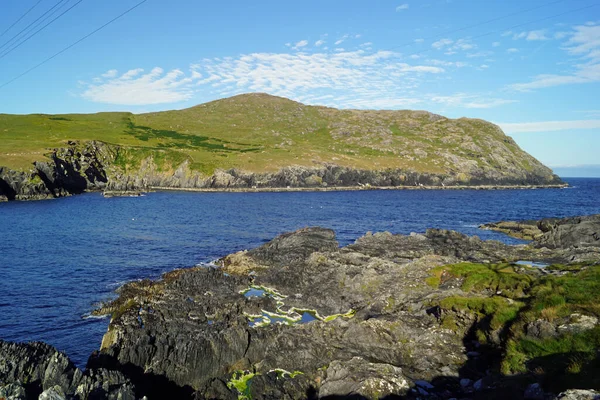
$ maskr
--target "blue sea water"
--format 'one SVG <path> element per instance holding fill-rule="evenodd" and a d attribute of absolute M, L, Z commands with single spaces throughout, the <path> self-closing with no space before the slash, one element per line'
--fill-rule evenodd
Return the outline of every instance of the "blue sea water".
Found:
<path fill-rule="evenodd" d="M 98 348 L 108 323 L 107 319 L 84 318 L 93 308 L 95 303 L 111 298 L 116 288 L 124 282 L 148 277 L 155 278 L 166 271 L 210 261 L 236 251 L 255 247 L 284 232 L 316 225 L 335 229 L 341 246 L 348 244 L 369 231 L 389 231 L 395 233 L 423 232 L 430 227 L 453 229 L 482 238 L 516 242 L 504 235 L 476 228 L 483 223 L 504 220 L 532 219 L 600 213 L 600 179 L 566 179 L 573 187 L 564 189 L 479 191 L 473 190 L 410 190 L 388 191 L 256 193 L 202 193 L 160 192 L 137 198 L 105 198 L 96 193 L 49 201 L 0 203 L 0 274 L 2 281 L 0 292 L 0 338 L 15 341 L 42 340 L 64 351 L 80 366 L 84 366 L 90 353 Z"/>

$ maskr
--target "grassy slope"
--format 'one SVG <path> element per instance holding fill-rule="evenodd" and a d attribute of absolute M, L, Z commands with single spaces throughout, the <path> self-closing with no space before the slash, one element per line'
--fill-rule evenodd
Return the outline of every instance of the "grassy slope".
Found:
<path fill-rule="evenodd" d="M 442 156 L 441 152 L 455 155 L 478 166 L 500 167 L 501 163 L 528 170 L 539 165 L 535 159 L 520 150 L 516 144 L 493 125 L 483 121 L 467 119 L 451 120 L 424 112 L 408 111 L 358 111 L 306 106 L 286 99 L 262 94 L 252 94 L 223 99 L 183 110 L 143 114 L 117 113 L 58 115 L 0 115 L 0 165 L 16 169 L 29 169 L 33 161 L 43 159 L 48 148 L 61 147 L 68 140 L 97 140 L 126 147 L 120 163 L 134 167 L 142 159 L 150 155 L 168 165 L 188 159 L 193 170 L 210 173 L 216 168 L 239 168 L 256 172 L 273 171 L 288 165 L 313 165 L 324 162 L 366 169 L 407 168 L 421 172 L 445 172 L 454 167 L 456 161 Z M 502 154 L 501 159 L 494 158 L 491 153 Z"/>
<path fill-rule="evenodd" d="M 463 278 L 461 289 L 470 293 L 469 297 L 449 297 L 438 302 L 442 309 L 474 313 L 479 316 L 475 332 L 481 343 L 485 343 L 493 331 L 500 332 L 502 355 L 500 370 L 505 374 L 526 373 L 545 377 L 544 387 L 557 392 L 573 387 L 600 389 L 600 325 L 582 332 L 568 332 L 543 339 L 537 339 L 526 335 L 527 324 L 539 320 L 558 325 L 568 323 L 570 315 L 583 315 L 600 318 L 600 265 L 554 265 L 548 268 L 570 272 L 562 276 L 547 275 L 537 278 L 516 271 L 514 266 L 509 264 L 482 264 L 462 263 L 435 268 L 427 283 L 435 288 L 450 276 Z M 457 329 L 455 316 L 448 314 L 442 322 L 445 328 Z"/>

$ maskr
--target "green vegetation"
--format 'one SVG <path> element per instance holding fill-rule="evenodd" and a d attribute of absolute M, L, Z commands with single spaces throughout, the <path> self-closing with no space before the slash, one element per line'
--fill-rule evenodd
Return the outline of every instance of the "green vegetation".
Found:
<path fill-rule="evenodd" d="M 479 318 L 488 317 L 489 319 L 488 327 L 492 330 L 496 330 L 502 328 L 508 323 L 514 320 L 525 303 L 510 300 L 504 297 L 494 296 L 492 297 L 449 297 L 444 299 L 439 303 L 442 309 L 455 311 L 468 310 L 477 314 Z M 481 338 L 485 338 L 485 335 L 477 335 Z"/>
<path fill-rule="evenodd" d="M 525 335 L 525 328 L 528 323 L 540 320 L 556 325 L 567 326 L 578 321 L 571 321 L 571 317 L 579 315 L 600 318 L 600 266 L 584 266 L 578 265 L 560 269 L 581 270 L 577 273 L 569 273 L 563 276 L 548 276 L 541 279 L 531 289 L 528 307 L 520 314 L 517 322 L 513 325 L 507 343 L 506 355 L 502 365 L 503 372 L 508 373 L 522 372 L 532 368 L 560 373 L 577 374 L 581 372 L 582 366 L 586 365 L 587 370 L 595 368 L 600 384 L 600 360 L 597 352 L 600 347 L 600 325 L 582 331 L 566 329 L 556 336 L 545 338 L 533 338 Z"/>
<path fill-rule="evenodd" d="M 529 288 L 533 280 L 531 276 L 515 272 L 513 265 L 504 263 L 500 264 L 486 264 L 461 263 L 437 267 L 431 271 L 433 275 L 427 279 L 426 283 L 433 287 L 438 287 L 445 280 L 451 278 L 463 278 L 461 289 L 467 292 L 480 292 L 485 290 L 489 290 L 513 298 L 518 298 L 523 296 L 525 291 Z"/>
<path fill-rule="evenodd" d="M 451 296 L 436 302 L 443 311 L 440 323 L 443 328 L 455 330 L 466 329 L 458 321 L 458 314 L 466 312 L 475 316 L 474 334 L 481 342 L 497 348 L 502 358 L 499 368 L 503 374 L 530 373 L 544 377 L 547 382 L 545 388 L 559 391 L 567 387 L 600 388 L 600 326 L 597 322 L 600 318 L 600 265 L 581 264 L 565 265 L 554 265 L 548 270 L 565 272 L 563 275 L 545 275 L 536 279 L 533 274 L 517 273 L 511 264 L 481 264 L 461 263 L 434 268 L 427 282 L 430 286 L 436 287 L 451 279 L 462 278 L 461 289 L 468 293 L 463 296 Z M 546 327 L 543 334 L 531 334 L 528 330 L 531 324 Z"/>
<path fill-rule="evenodd" d="M 228 383 L 227 382 L 227 387 L 231 389 L 236 389 L 238 393 L 238 400 L 251 400 L 250 391 L 250 381 L 256 374 L 249 371 L 238 371 L 233 373 L 232 377 Z"/>
<path fill-rule="evenodd" d="M 419 172 L 446 173 L 458 167 L 457 162 L 488 168 L 499 168 L 498 159 L 505 159 L 510 166 L 530 170 L 533 165 L 540 166 L 494 125 L 479 120 L 463 119 L 453 120 L 418 111 L 371 111 L 341 110 L 303 105 L 287 99 L 261 94 L 237 96 L 204 104 L 187 109 L 144 114 L 114 113 L 52 115 L 14 115 L 0 114 L 0 165 L 19 170 L 29 170 L 33 161 L 43 160 L 50 149 L 65 146 L 68 140 L 84 141 L 95 140 L 121 147 L 116 164 L 125 169 L 138 169 L 142 161 L 151 158 L 160 171 L 171 172 L 186 160 L 191 170 L 209 174 L 217 168 L 237 168 L 254 172 L 272 172 L 289 165 L 313 166 L 326 163 L 362 169 L 380 170 L 402 168 Z M 502 151 L 501 158 L 490 156 Z"/>

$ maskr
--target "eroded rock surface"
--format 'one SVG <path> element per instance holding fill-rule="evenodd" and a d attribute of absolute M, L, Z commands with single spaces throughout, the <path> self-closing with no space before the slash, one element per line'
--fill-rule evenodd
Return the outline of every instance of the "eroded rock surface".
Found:
<path fill-rule="evenodd" d="M 484 371 L 470 370 L 464 366 L 479 362 L 480 355 L 466 338 L 481 316 L 459 308 L 439 308 L 438 304 L 458 298 L 506 303 L 510 308 L 511 298 L 502 300 L 502 290 L 495 287 L 475 293 L 462 287 L 465 278 L 441 274 L 439 283 L 431 284 L 430 279 L 444 266 L 465 262 L 480 265 L 501 265 L 532 280 L 545 276 L 541 270 L 509 264 L 522 259 L 530 259 L 567 262 L 575 257 L 599 260 L 596 253 L 584 246 L 580 248 L 542 249 L 524 245 L 511 246 L 495 241 L 485 241 L 450 231 L 431 229 L 424 234 L 394 235 L 387 233 L 370 234 L 343 248 L 339 248 L 333 231 L 320 228 L 307 228 L 283 235 L 256 249 L 236 253 L 222 259 L 220 269 L 195 268 L 168 273 L 158 282 L 145 281 L 128 284 L 121 290 L 120 298 L 100 311 L 114 313 L 102 347 L 103 361 L 135 366 L 142 371 L 167 377 L 173 383 L 202 395 L 233 396 L 268 386 L 284 397 L 297 398 L 299 391 L 313 392 L 320 396 L 358 394 L 372 398 L 374 393 L 417 395 L 427 390 L 415 386 L 414 381 L 431 381 L 443 377 L 453 379 L 455 390 L 472 391 L 475 385 L 461 388 L 459 378 L 486 383 Z M 502 331 L 498 330 L 489 334 L 490 343 L 502 344 Z M 544 326 L 531 325 L 527 328 L 532 335 L 544 335 Z M 553 335 L 561 334 L 558 327 L 553 326 Z M 481 383 L 480 391 L 493 386 Z M 434 389 L 428 396 L 442 396 Z M 593 319 L 583 318 L 588 325 Z"/>
<path fill-rule="evenodd" d="M 113 316 L 99 352 L 91 356 L 85 372 L 76 369 L 65 356 L 44 344 L 19 345 L 0 342 L 0 395 L 10 398 L 36 398 L 40 395 L 81 399 L 102 398 L 127 399 L 149 394 L 149 398 L 290 399 L 348 396 L 356 398 L 516 398 L 549 397 L 565 388 L 553 378 L 566 373 L 554 367 L 566 362 L 566 371 L 581 382 L 597 382 L 594 349 L 589 347 L 600 330 L 597 307 L 600 253 L 589 237 L 598 219 L 584 218 L 567 223 L 540 223 L 557 248 L 533 244 L 512 246 L 444 230 L 431 229 L 422 234 L 396 235 L 386 232 L 366 235 L 341 249 L 332 230 L 315 227 L 284 234 L 257 248 L 225 256 L 214 268 L 197 267 L 169 272 L 157 281 L 130 282 L 119 289 L 119 297 L 96 312 Z M 552 341 L 561 341 L 576 349 L 571 358 L 551 353 L 534 353 Z M 552 268 L 542 269 L 515 264 L 519 259 L 555 263 Z"/>
<path fill-rule="evenodd" d="M 54 400 L 65 399 L 81 400 L 90 399 L 132 400 L 136 399 L 134 388 L 130 381 L 119 371 L 109 371 L 101 369 L 82 372 L 66 356 L 47 344 L 41 343 L 18 344 L 5 342 L 0 339 L 0 398 L 13 399 L 38 399 Z"/>

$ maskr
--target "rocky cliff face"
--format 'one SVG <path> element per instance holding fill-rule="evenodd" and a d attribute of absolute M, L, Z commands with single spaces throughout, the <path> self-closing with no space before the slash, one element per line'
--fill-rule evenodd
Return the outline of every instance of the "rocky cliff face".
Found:
<path fill-rule="evenodd" d="M 69 142 L 67 147 L 52 150 L 48 155 L 48 161 L 35 162 L 30 172 L 14 171 L 4 167 L 0 167 L 0 196 L 8 200 L 34 200 L 61 197 L 84 192 L 90 190 L 103 190 L 108 182 L 107 169 L 114 161 L 116 153 L 114 148 L 103 143 L 94 141 L 83 143 Z"/>
<path fill-rule="evenodd" d="M 53 198 L 97 190 L 125 191 L 148 190 L 152 188 L 219 189 L 331 188 L 340 187 L 416 187 L 427 186 L 440 187 L 467 186 L 541 186 L 562 184 L 559 178 L 546 169 L 529 171 L 516 169 L 504 171 L 497 169 L 470 170 L 467 174 L 458 171 L 450 174 L 436 174 L 397 169 L 375 170 L 364 170 L 330 164 L 314 167 L 290 166 L 273 173 L 255 173 L 236 170 L 217 170 L 210 177 L 191 169 L 187 160 L 172 170 L 165 170 L 156 165 L 152 157 L 145 158 L 137 168 L 123 168 L 117 163 L 121 147 L 104 144 L 100 141 L 82 142 L 69 142 L 68 147 L 53 150 L 48 156 L 49 160 L 36 162 L 30 172 L 15 171 L 0 166 L 0 200 L 32 200 Z"/>
<path fill-rule="evenodd" d="M 66 356 L 47 344 L 41 343 L 18 344 L 5 342 L 0 339 L 0 398 L 15 400 L 35 399 L 54 400 L 69 399 L 84 400 L 91 399 L 132 400 L 136 399 L 133 385 L 121 372 L 102 369 L 90 369 L 84 373 L 75 367 Z"/>

